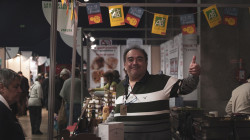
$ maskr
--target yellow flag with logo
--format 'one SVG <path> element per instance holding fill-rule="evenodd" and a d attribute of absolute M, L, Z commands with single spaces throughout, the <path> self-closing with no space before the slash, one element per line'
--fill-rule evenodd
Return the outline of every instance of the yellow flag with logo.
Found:
<path fill-rule="evenodd" d="M 152 32 L 153 34 L 166 35 L 167 24 L 168 20 L 168 15 L 160 14 L 155 13 L 154 16 L 154 18 L 152 28 Z"/>
<path fill-rule="evenodd" d="M 222 20 L 217 8 L 216 5 L 213 5 L 203 10 L 203 12 L 207 20 L 210 27 L 211 28 L 212 28 L 220 24 L 221 24 Z"/>
<path fill-rule="evenodd" d="M 116 26 L 118 26 L 125 25 L 124 18 L 123 5 L 117 5 L 113 6 L 109 6 L 109 11 L 110 23 L 111 27 Z"/>
<path fill-rule="evenodd" d="M 73 20 L 73 15 L 74 17 L 73 13 L 74 14 L 73 10 L 74 12 L 73 0 L 71 3 L 71 20 Z"/>

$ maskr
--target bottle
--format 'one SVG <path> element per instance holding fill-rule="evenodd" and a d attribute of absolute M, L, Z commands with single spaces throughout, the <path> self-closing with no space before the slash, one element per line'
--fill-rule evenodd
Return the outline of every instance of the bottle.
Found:
<path fill-rule="evenodd" d="M 103 108 L 103 116 L 102 114 L 103 118 L 103 122 L 105 122 L 105 121 L 109 115 L 109 106 L 107 105 L 106 104 Z"/>

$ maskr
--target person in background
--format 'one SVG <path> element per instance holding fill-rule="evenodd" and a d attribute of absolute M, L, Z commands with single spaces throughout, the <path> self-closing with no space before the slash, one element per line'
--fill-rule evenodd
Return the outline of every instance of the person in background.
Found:
<path fill-rule="evenodd" d="M 89 88 L 89 92 L 102 91 L 106 90 L 110 90 L 110 87 L 113 87 L 114 91 L 115 89 L 117 84 L 114 80 L 114 77 L 112 71 L 108 71 L 103 74 L 104 80 L 105 83 L 107 83 L 103 86 L 105 87 L 99 88 Z"/>
<path fill-rule="evenodd" d="M 60 97 L 60 92 L 63 86 L 65 79 L 66 81 L 69 77 L 70 79 L 70 71 L 67 69 L 65 68 L 61 70 L 59 77 L 56 77 L 55 82 L 55 112 L 57 115 L 60 108 L 62 100 L 61 95 Z"/>
<path fill-rule="evenodd" d="M 44 75 L 44 79 L 42 83 L 43 95 L 43 103 L 42 101 L 43 105 L 44 106 L 45 106 L 48 111 L 48 99 L 49 85 L 49 73 L 45 73 Z"/>
<path fill-rule="evenodd" d="M 72 122 L 74 123 L 78 121 L 78 117 L 80 117 L 81 111 L 81 86 L 80 71 L 79 69 L 75 69 L 75 79 L 74 77 L 75 82 L 73 94 L 74 94 L 73 107 L 73 118 Z M 61 96 L 64 101 L 65 99 L 66 105 L 66 111 L 67 121 L 69 120 L 69 116 L 70 102 L 71 86 L 71 82 L 72 78 L 68 78 L 64 83 L 62 88 L 60 92 L 60 96 Z M 83 88 L 83 98 L 87 97 L 91 97 L 90 96 L 86 88 Z"/>
<path fill-rule="evenodd" d="M 33 75 L 31 71 L 30 72 L 30 86 L 32 86 L 34 84 Z"/>
<path fill-rule="evenodd" d="M 124 123 L 124 136 L 125 140 L 153 140 L 151 139 L 160 140 L 166 140 L 171 139 L 170 127 L 169 116 L 170 118 L 169 101 L 169 97 L 176 97 L 176 96 L 190 93 L 195 90 L 199 82 L 200 66 L 195 62 L 196 60 L 195 55 L 193 58 L 191 63 L 189 67 L 189 71 L 190 75 L 186 78 L 181 80 L 167 75 L 151 75 L 147 70 L 148 56 L 144 49 L 137 46 L 135 46 L 125 50 L 123 57 L 124 61 L 124 67 L 127 73 L 126 79 L 122 81 L 117 85 L 116 94 L 116 102 L 115 113 L 114 117 L 115 121 L 122 122 Z"/>
<path fill-rule="evenodd" d="M 29 92 L 29 83 L 28 79 L 24 76 L 23 75 L 23 74 L 20 70 L 18 73 L 21 77 L 21 84 L 20 86 L 22 90 L 22 95 L 21 93 L 20 100 L 18 102 L 18 114 L 19 116 L 26 115 L 27 115 L 27 103 Z"/>
<path fill-rule="evenodd" d="M 30 97 L 28 101 L 28 106 L 30 114 L 30 119 L 32 131 L 32 134 L 40 135 L 44 134 L 40 131 L 40 127 L 42 119 L 42 106 L 43 92 L 41 84 L 42 84 L 44 77 L 40 75 L 38 75 L 34 84 L 31 86 L 30 91 Z"/>
<path fill-rule="evenodd" d="M 22 93 L 21 86 L 20 88 L 21 81 L 20 83 L 21 78 L 17 73 L 9 69 L 0 69 L 0 139 L 3 140 L 25 140 L 25 137 L 22 128 L 17 119 L 15 115 L 12 111 L 10 107 L 10 105 L 11 105 L 19 101 L 19 97 Z"/>
<path fill-rule="evenodd" d="M 242 114 L 242 115 L 246 114 L 250 115 L 250 74 L 247 78 L 247 82 L 241 85 L 232 91 L 232 95 L 225 109 L 227 115 Z"/>
<path fill-rule="evenodd" d="M 119 84 L 121 80 L 120 79 L 120 75 L 118 70 L 113 70 L 114 82 L 115 80 L 116 84 Z"/>

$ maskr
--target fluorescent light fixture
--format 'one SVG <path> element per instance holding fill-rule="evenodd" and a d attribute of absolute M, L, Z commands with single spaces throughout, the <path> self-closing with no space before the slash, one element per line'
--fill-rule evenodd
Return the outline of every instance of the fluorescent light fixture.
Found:
<path fill-rule="evenodd" d="M 91 45 L 91 49 L 95 49 L 97 45 L 96 44 L 92 44 L 94 45 Z"/>
<path fill-rule="evenodd" d="M 90 41 L 93 42 L 95 41 L 95 38 L 94 37 L 90 37 Z"/>

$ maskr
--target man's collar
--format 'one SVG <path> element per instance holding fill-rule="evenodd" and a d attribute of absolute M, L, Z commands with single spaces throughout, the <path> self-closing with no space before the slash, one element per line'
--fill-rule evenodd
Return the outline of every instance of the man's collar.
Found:
<path fill-rule="evenodd" d="M 139 79 L 141 80 L 137 82 L 141 83 L 145 83 L 149 76 L 149 72 L 147 70 L 145 75 L 144 75 L 142 79 Z M 127 74 L 125 77 L 125 82 L 123 83 L 124 87 L 128 86 L 129 84 L 129 77 Z"/>
<path fill-rule="evenodd" d="M 0 101 L 3 102 L 8 109 L 12 110 L 7 102 L 4 97 L 0 94 Z"/>

